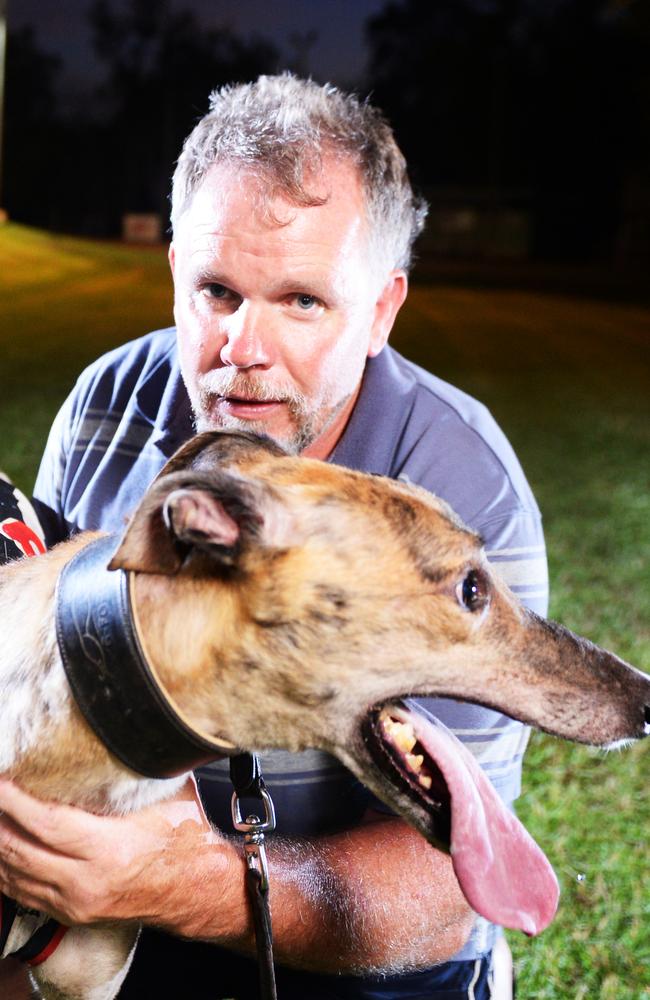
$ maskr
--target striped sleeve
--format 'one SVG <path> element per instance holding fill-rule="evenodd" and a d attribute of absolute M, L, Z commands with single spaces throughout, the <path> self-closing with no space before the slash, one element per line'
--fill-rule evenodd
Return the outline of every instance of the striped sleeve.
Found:
<path fill-rule="evenodd" d="M 68 530 L 62 515 L 62 491 L 69 447 L 70 431 L 73 416 L 74 402 L 71 394 L 63 404 L 53 421 L 44 453 L 39 468 L 33 492 L 33 503 L 45 533 L 47 544 L 51 546 L 65 539 L 68 535 Z"/>
<path fill-rule="evenodd" d="M 543 616 L 547 615 L 549 586 L 546 552 L 540 518 L 532 513 L 522 512 L 485 525 L 481 528 L 485 543 L 486 554 L 492 568 L 528 608 Z"/>

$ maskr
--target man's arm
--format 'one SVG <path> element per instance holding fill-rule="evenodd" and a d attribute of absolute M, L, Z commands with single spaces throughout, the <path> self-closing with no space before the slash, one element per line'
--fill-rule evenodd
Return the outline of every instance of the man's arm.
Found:
<path fill-rule="evenodd" d="M 252 923 L 245 893 L 243 850 L 239 843 L 209 828 L 191 781 L 176 798 L 125 818 L 99 817 L 72 807 L 46 804 L 32 798 L 10 783 L 0 781 L 0 889 L 25 905 L 43 910 L 68 923 L 95 923 L 113 919 L 138 920 L 179 935 L 206 940 L 249 954 L 254 949 Z M 352 830 L 308 841 L 268 839 L 275 952 L 277 960 L 296 967 L 323 972 L 397 971 L 428 966 L 451 957 L 464 944 L 475 918 L 459 890 L 448 856 L 428 846 L 421 836 L 397 818 L 370 816 L 368 822 Z"/>

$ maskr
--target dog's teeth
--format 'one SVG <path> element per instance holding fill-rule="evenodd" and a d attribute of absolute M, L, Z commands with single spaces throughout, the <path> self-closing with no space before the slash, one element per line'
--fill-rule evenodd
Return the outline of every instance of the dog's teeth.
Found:
<path fill-rule="evenodd" d="M 419 783 L 425 790 L 430 790 L 432 786 L 432 777 L 427 773 L 422 773 L 424 762 L 424 755 L 410 753 L 418 741 L 411 723 L 404 723 L 392 718 L 387 710 L 383 710 L 380 716 L 380 724 L 384 734 L 396 748 L 403 754 L 403 758 L 408 769 L 416 776 Z"/>
<path fill-rule="evenodd" d="M 386 713 L 381 716 L 382 727 L 385 733 L 397 748 L 407 754 L 412 750 L 416 742 L 416 737 L 412 726 L 408 723 L 402 723 L 393 719 Z"/>
<path fill-rule="evenodd" d="M 393 719 L 387 712 L 383 712 L 380 718 L 382 728 L 386 734 L 391 735 L 400 728 L 402 724 Z"/>
<path fill-rule="evenodd" d="M 423 755 L 415 755 L 407 753 L 405 757 L 406 762 L 408 766 L 413 772 L 417 773 L 421 768 L 423 764 L 424 760 Z"/>
<path fill-rule="evenodd" d="M 397 723 L 398 728 L 392 732 L 392 736 L 396 746 L 408 755 L 415 745 L 416 739 L 413 729 L 409 724 L 401 724 Z"/>

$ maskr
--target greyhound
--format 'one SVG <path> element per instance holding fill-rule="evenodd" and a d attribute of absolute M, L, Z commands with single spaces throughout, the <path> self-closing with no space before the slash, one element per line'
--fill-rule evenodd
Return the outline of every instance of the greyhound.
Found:
<path fill-rule="evenodd" d="M 445 696 L 483 704 L 560 737 L 605 747 L 618 746 L 650 732 L 650 678 L 606 651 L 525 609 L 488 565 L 479 536 L 462 524 L 447 504 L 417 487 L 286 454 L 274 443 L 248 434 L 209 432 L 191 439 L 166 465 L 141 502 L 114 551 L 109 566 L 128 575 L 144 649 L 169 697 L 196 729 L 236 748 L 322 749 L 336 756 L 358 779 L 437 847 L 451 852 L 457 879 L 471 906 L 490 920 L 534 935 L 552 920 L 557 904 L 557 881 L 541 850 L 501 802 L 469 751 L 412 700 L 419 696 Z M 184 777 L 161 781 L 139 776 L 119 761 L 87 726 L 67 685 L 54 627 L 55 588 L 62 569 L 97 536 L 84 533 L 34 559 L 21 560 L 0 570 L 0 612 L 6 637 L 0 675 L 3 721 L 0 737 L 0 770 L 35 795 L 101 812 L 127 813 L 175 793 Z M 132 926 L 70 928 L 57 949 L 32 973 L 45 999 L 111 1000 L 128 970 L 138 930 Z M 241 674 L 246 673 L 246 701 L 242 700 Z"/>

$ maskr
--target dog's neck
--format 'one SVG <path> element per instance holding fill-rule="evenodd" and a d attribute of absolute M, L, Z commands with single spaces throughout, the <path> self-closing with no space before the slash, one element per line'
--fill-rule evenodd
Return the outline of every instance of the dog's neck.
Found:
<path fill-rule="evenodd" d="M 219 694 L 232 672 L 224 669 L 231 649 L 241 643 L 243 624 L 236 597 L 229 588 L 219 586 L 218 581 L 211 581 L 209 591 L 203 582 L 148 574 L 135 574 L 132 586 L 132 596 L 137 616 L 140 641 L 146 654 L 167 693 L 194 727 L 214 737 L 224 736 L 228 728 L 228 714 L 224 710 Z M 213 643 L 214 636 L 219 636 L 219 646 Z M 167 609 L 161 618 L 160 607 Z"/>
<path fill-rule="evenodd" d="M 26 559 L 0 567 L 0 618 L 4 643 L 0 663 L 0 696 L 2 700 L 3 723 L 0 738 L 0 771 L 12 774 L 18 761 L 35 748 L 54 723 L 68 725 L 70 718 L 69 697 L 60 666 L 51 610 L 59 561 L 54 551 L 50 557 L 38 556 L 39 561 L 49 558 L 51 572 L 45 577 L 41 566 L 35 567 L 36 560 Z"/>

